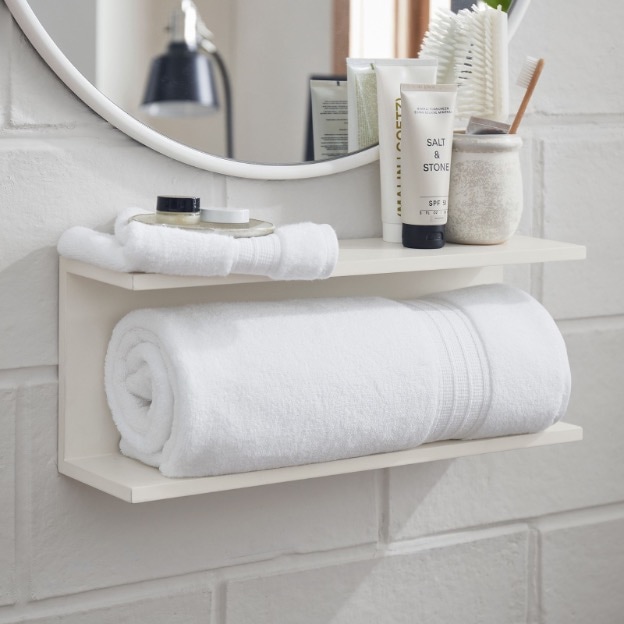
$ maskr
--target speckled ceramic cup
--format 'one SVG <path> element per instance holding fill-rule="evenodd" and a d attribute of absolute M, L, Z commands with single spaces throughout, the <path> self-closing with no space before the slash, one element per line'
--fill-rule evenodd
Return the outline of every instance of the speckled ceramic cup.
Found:
<path fill-rule="evenodd" d="M 445 239 L 449 242 L 468 244 L 496 244 L 504 242 L 514 234 L 520 222 L 523 206 L 522 177 L 519 156 L 522 140 L 518 135 L 470 135 L 455 133 L 453 141 L 448 207 L 448 219 L 445 231 Z"/>

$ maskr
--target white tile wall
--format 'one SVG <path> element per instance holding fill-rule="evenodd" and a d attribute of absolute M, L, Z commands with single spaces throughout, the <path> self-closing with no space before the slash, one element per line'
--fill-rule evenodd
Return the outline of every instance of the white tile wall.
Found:
<path fill-rule="evenodd" d="M 624 230 L 624 198 L 622 194 L 622 177 L 618 170 L 624 159 L 624 127 L 605 123 L 603 126 L 587 125 L 570 128 L 566 126 L 551 129 L 544 141 L 544 237 L 585 243 L 588 248 L 586 261 L 561 264 L 552 263 L 544 268 L 544 302 L 557 318 L 574 318 L 620 314 L 624 308 L 624 289 L 617 277 L 624 272 L 624 256 L 622 252 L 621 235 Z"/>
<path fill-rule="evenodd" d="M 126 138 L 88 110 L 51 73 L 16 28 L 4 3 L 0 2 L 0 428 L 0 623 L 211 622 L 215 624 L 393 622 L 543 624 L 586 622 L 618 624 L 624 612 L 622 579 L 624 528 L 624 462 L 621 450 L 624 396 L 624 303 L 621 199 L 624 195 L 624 102 L 622 25 L 624 6 L 613 1 L 589 12 L 562 0 L 534 1 L 511 47 L 512 75 L 516 75 L 525 55 L 546 56 L 547 66 L 522 129 L 526 208 L 520 231 L 588 244 L 588 261 L 509 269 L 509 279 L 539 297 L 561 321 L 573 368 L 574 388 L 568 419 L 585 427 L 585 441 L 572 445 L 297 483 L 132 506 L 58 475 L 56 468 L 56 239 L 71 225 L 107 228 L 119 208 L 131 205 L 151 207 L 157 193 L 197 193 L 211 203 L 255 207 L 257 216 L 279 223 L 308 219 L 329 221 L 343 238 L 379 235 L 377 164 L 321 180 L 274 182 L 228 179 L 176 163 Z"/>
<path fill-rule="evenodd" d="M 380 194 L 378 165 L 374 163 L 345 174 L 336 174 L 327 179 L 327 183 L 321 184 L 315 179 L 275 182 L 229 179 L 227 184 L 229 204 L 236 207 L 253 207 L 253 214 L 278 224 L 312 220 L 331 224 L 341 238 L 360 238 L 381 236 L 381 225 L 379 216 Z M 354 199 L 353 188 L 358 188 L 358 196 Z"/>
<path fill-rule="evenodd" d="M 210 590 L 195 583 L 189 583 L 190 587 L 184 591 L 170 590 L 167 595 L 158 595 L 155 591 L 151 596 L 132 600 L 107 600 L 105 604 L 82 604 L 73 608 L 67 604 L 55 605 L 47 609 L 50 613 L 41 616 L 35 615 L 27 620 L 30 624 L 118 624 L 122 623 L 177 624 L 186 624 L 193 623 L 202 624 L 210 622 L 212 603 Z M 16 624 L 24 621 L 21 614 L 15 611 L 15 619 L 2 619 L 3 624 Z"/>
<path fill-rule="evenodd" d="M 541 542 L 540 573 L 542 578 L 541 607 L 543 624 L 554 624 L 562 622 L 569 624 L 614 624 L 623 621 L 622 596 L 624 592 L 624 509 L 621 505 L 610 509 L 595 511 L 587 511 L 562 518 L 549 519 L 538 523 Z"/>
<path fill-rule="evenodd" d="M 624 5 L 611 1 L 591 9 L 589 4 L 567 2 L 563 0 L 544 2 L 537 0 L 531 3 L 523 22 L 513 41 L 512 52 L 511 76 L 513 80 L 526 56 L 545 58 L 545 69 L 538 85 L 539 95 L 535 97 L 530 110 L 546 116 L 563 115 L 620 114 L 624 112 L 624 99 L 622 95 L 622 86 L 617 79 L 624 70 L 621 34 L 617 25 L 624 23 Z"/>
<path fill-rule="evenodd" d="M 312 623 L 353 624 L 361 622 L 391 622 L 395 624 L 411 624 L 418 622 L 477 624 L 514 624 L 526 621 L 528 596 L 527 568 L 528 550 L 527 532 L 522 528 L 499 535 L 490 535 L 465 542 L 441 544 L 405 552 L 387 553 L 381 557 L 270 576 L 255 577 L 229 583 L 227 590 L 227 624 L 302 624 Z"/>

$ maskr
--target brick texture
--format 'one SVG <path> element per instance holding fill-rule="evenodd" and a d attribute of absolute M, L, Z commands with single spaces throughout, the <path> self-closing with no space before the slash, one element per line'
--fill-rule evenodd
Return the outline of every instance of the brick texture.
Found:
<path fill-rule="evenodd" d="M 255 578 L 230 583 L 227 593 L 227 624 L 341 624 L 361 622 L 392 622 L 396 624 L 420 622 L 443 624 L 454 622 L 481 624 L 495 623 L 520 624 L 525 622 L 527 598 L 527 549 L 526 532 L 521 531 L 463 544 L 455 544 L 352 563 L 267 577 Z"/>

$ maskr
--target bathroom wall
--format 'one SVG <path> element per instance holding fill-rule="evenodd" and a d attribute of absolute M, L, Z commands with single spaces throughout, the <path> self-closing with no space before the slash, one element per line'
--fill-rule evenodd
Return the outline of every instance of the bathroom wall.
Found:
<path fill-rule="evenodd" d="M 308 219 L 331 222 L 343 237 L 379 234 L 377 165 L 321 180 L 269 182 L 226 179 L 173 162 L 123 136 L 79 102 L 42 63 L 0 2 L 0 488 L 0 623 L 104 624 L 118 622 L 241 624 L 451 623 L 508 624 L 619 624 L 624 618 L 624 363 L 623 212 L 624 106 L 622 31 L 624 5 L 610 2 L 610 10 L 594 9 L 590 20 L 563 0 L 534 1 L 512 46 L 512 68 L 516 74 L 524 54 L 545 56 L 548 63 L 529 117 L 523 127 L 526 204 L 523 232 L 588 245 L 587 261 L 511 268 L 508 279 L 541 299 L 558 320 L 568 346 L 575 386 L 567 420 L 585 427 L 584 442 L 131 506 L 57 474 L 56 466 L 57 372 L 57 261 L 54 247 L 59 234 L 70 225 L 105 226 L 124 205 L 151 207 L 157 193 L 197 193 L 208 201 L 257 206 L 257 213 L 278 223 Z"/>

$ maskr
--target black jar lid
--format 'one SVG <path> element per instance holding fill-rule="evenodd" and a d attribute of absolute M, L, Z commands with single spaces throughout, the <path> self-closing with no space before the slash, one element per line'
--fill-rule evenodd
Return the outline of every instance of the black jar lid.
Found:
<path fill-rule="evenodd" d="M 200 197 L 161 196 L 158 195 L 156 208 L 158 212 L 185 213 L 200 213 Z"/>

